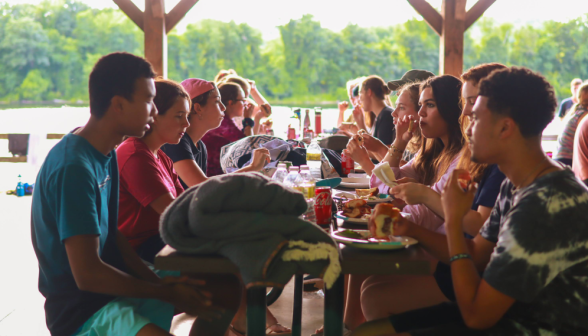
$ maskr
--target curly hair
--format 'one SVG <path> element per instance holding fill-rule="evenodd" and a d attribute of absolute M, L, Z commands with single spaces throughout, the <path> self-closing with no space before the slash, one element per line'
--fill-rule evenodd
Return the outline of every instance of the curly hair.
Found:
<path fill-rule="evenodd" d="M 557 105 L 555 94 L 553 87 L 542 75 L 524 67 L 512 67 L 495 71 L 480 82 L 479 95 L 488 98 L 488 108 L 492 113 L 512 118 L 517 125 L 523 137 L 527 138 L 540 136 L 545 128 L 553 119 Z"/>

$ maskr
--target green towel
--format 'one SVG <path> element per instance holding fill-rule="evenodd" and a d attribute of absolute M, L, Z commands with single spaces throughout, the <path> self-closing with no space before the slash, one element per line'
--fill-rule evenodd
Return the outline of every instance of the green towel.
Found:
<path fill-rule="evenodd" d="M 337 245 L 326 232 L 316 225 L 298 218 L 306 211 L 307 205 L 301 193 L 290 189 L 258 173 L 244 173 L 218 176 L 187 190 L 171 204 L 161 216 L 160 229 L 163 240 L 179 252 L 190 254 L 218 254 L 231 260 L 240 270 L 242 278 L 247 286 L 283 287 L 296 271 L 300 271 L 324 278 L 327 288 L 330 288 L 339 275 L 341 270 Z"/>

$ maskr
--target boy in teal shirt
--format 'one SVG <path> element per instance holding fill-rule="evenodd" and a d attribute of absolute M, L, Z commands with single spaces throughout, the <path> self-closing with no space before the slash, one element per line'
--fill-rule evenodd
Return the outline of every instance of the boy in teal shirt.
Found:
<path fill-rule="evenodd" d="M 39 290 L 46 298 L 45 308 L 47 325 L 52 335 L 168 335 L 173 315 L 180 311 L 195 314 L 213 314 L 215 318 L 197 320 L 192 329 L 200 335 L 213 335 L 224 334 L 238 306 L 240 286 L 237 279 L 224 277 L 209 280 L 210 285 L 205 285 L 205 281 L 178 277 L 160 278 L 143 263 L 117 229 L 119 179 L 115 147 L 127 136 L 143 136 L 157 112 L 153 102 L 155 94 L 154 73 L 150 64 L 142 58 L 126 53 L 114 53 L 100 59 L 90 75 L 89 85 L 91 117 L 85 126 L 65 136 L 49 153 L 37 178 L 32 207 L 32 241 L 39 263 Z M 225 309 L 223 313 L 212 307 L 212 303 Z M 224 299 L 215 295 L 218 291 Z"/>

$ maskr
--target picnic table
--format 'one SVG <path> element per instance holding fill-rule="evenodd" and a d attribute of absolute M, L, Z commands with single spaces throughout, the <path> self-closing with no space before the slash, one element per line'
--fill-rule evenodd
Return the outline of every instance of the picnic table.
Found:
<path fill-rule="evenodd" d="M 344 274 L 381 275 L 428 275 L 430 271 L 430 257 L 424 249 L 417 245 L 398 250 L 386 251 L 377 251 L 354 248 L 340 244 L 342 273 L 332 287 L 325 291 L 324 322 L 326 336 L 341 336 L 343 332 Z M 187 275 L 198 273 L 221 273 L 238 274 L 239 270 L 231 261 L 223 257 L 215 255 L 193 255 L 181 254 L 171 247 L 167 246 L 155 257 L 155 265 L 156 269 L 179 271 Z M 247 336 L 265 335 L 266 287 L 252 287 L 247 290 Z M 301 330 L 302 288 L 303 274 L 299 273 L 295 275 L 294 305 L 293 309 L 292 336 L 300 336 Z M 348 225 L 339 220 L 338 225 L 344 227 Z"/>

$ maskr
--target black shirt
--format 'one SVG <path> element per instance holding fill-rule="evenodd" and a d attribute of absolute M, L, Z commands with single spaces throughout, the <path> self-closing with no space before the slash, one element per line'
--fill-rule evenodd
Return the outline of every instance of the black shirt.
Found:
<path fill-rule="evenodd" d="M 201 169 L 206 176 L 207 162 L 207 150 L 205 145 L 200 139 L 196 146 L 190 136 L 186 133 L 177 145 L 171 144 L 166 144 L 161 148 L 168 157 L 175 163 L 184 160 L 194 160 Z M 185 190 L 189 187 L 184 183 L 180 176 L 180 181 Z"/>
<path fill-rule="evenodd" d="M 395 139 L 395 127 L 392 115 L 393 109 L 387 106 L 380 112 L 375 121 L 373 136 L 381 141 L 388 146 L 392 144 Z"/>

